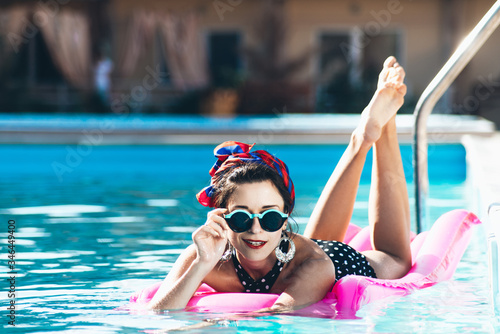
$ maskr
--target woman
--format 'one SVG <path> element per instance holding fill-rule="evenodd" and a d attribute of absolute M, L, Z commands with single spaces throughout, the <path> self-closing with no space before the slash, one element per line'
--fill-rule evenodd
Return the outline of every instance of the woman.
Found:
<path fill-rule="evenodd" d="M 345 275 L 354 274 L 390 279 L 402 277 L 409 270 L 411 263 L 409 209 L 406 186 L 396 133 L 395 114 L 403 103 L 406 87 L 403 82 L 404 71 L 394 57 L 389 57 L 384 64 L 374 96 L 362 114 L 361 122 L 352 135 L 349 145 L 327 184 L 313 212 L 303 237 L 288 230 L 288 218 L 294 207 L 294 189 L 285 163 L 264 151 L 251 151 L 251 146 L 242 143 L 228 142 L 219 145 L 215 151 L 218 160 L 210 172 L 212 176 L 211 185 L 197 195 L 201 204 L 216 208 L 208 213 L 207 222 L 193 233 L 193 242 L 179 258 L 148 306 L 152 309 L 183 309 L 202 282 L 221 292 L 267 292 L 280 294 L 275 304 L 263 312 L 284 312 L 305 307 L 322 299 L 336 281 Z M 369 215 L 374 250 L 361 254 L 339 241 L 343 240 L 353 209 L 362 169 L 368 152 L 373 147 L 374 153 Z"/>

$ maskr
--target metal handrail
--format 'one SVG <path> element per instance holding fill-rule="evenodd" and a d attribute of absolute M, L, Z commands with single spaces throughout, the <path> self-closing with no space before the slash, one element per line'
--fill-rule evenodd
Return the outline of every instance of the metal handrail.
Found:
<path fill-rule="evenodd" d="M 500 259 L 500 253 L 499 249 L 500 239 L 500 203 L 493 203 L 488 207 L 489 225 L 490 229 L 487 242 L 488 248 L 489 275 L 490 299 L 493 311 L 496 316 L 500 315 L 500 283 L 499 279 Z"/>
<path fill-rule="evenodd" d="M 428 165 L 427 120 L 437 102 L 448 88 L 485 42 L 500 24 L 500 0 L 497 0 L 490 9 L 476 26 L 462 42 L 461 44 L 423 92 L 417 103 L 414 113 L 415 118 L 414 129 L 414 171 L 416 214 L 416 229 L 417 233 L 422 232 L 422 226 L 426 221 L 426 201 L 428 194 L 429 183 L 428 176 Z"/>

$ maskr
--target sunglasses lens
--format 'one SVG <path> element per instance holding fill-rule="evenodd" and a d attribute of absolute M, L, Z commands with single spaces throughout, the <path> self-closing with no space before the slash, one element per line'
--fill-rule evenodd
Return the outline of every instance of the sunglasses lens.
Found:
<path fill-rule="evenodd" d="M 249 215 L 243 212 L 236 212 L 230 217 L 232 218 L 226 219 L 226 220 L 230 228 L 235 232 L 240 233 L 248 230 L 251 226 L 252 221 Z"/>
<path fill-rule="evenodd" d="M 262 217 L 261 221 L 261 225 L 264 230 L 270 232 L 274 232 L 278 230 L 283 226 L 284 220 L 281 215 L 277 212 L 271 211 L 272 212 L 268 212 Z"/>

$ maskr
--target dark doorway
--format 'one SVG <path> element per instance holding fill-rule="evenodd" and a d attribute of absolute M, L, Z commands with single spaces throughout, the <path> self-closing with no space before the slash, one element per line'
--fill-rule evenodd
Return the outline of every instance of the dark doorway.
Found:
<path fill-rule="evenodd" d="M 240 49 L 241 37 L 239 32 L 212 32 L 209 37 L 209 67 L 212 83 L 214 86 L 223 87 L 234 87 L 237 81 L 238 74 L 241 69 L 241 62 Z"/>

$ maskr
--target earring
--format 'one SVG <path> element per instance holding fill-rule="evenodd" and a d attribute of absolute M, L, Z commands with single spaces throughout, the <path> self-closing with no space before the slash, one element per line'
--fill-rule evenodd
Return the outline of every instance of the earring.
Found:
<path fill-rule="evenodd" d="M 282 234 L 282 236 L 278 245 L 275 249 L 275 253 L 277 258 L 280 262 L 287 263 L 291 261 L 294 257 L 296 248 L 294 243 L 286 234 Z M 280 247 L 283 241 L 288 241 L 290 246 L 290 248 L 286 254 L 280 249 Z"/>
<path fill-rule="evenodd" d="M 228 240 L 228 247 L 227 249 L 221 257 L 220 262 L 226 262 L 230 260 L 232 256 L 232 254 L 234 250 L 234 248 L 230 242 Z"/>

